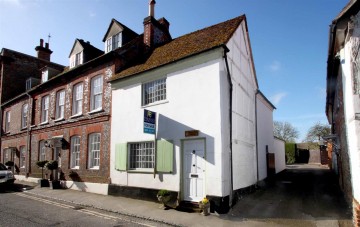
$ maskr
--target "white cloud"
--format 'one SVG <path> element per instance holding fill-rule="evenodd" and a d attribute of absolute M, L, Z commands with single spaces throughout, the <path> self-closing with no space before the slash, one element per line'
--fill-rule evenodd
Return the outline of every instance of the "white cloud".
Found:
<path fill-rule="evenodd" d="M 279 93 L 278 93 L 274 95 L 269 98 L 270 100 L 275 106 L 279 104 L 282 99 L 287 96 L 287 93 L 285 92 L 281 92 Z"/>
<path fill-rule="evenodd" d="M 275 60 L 276 61 L 273 61 L 269 67 L 269 68 L 272 72 L 276 72 L 280 70 L 281 68 L 281 63 L 279 61 Z"/>
<path fill-rule="evenodd" d="M 89 17 L 93 18 L 94 17 L 96 16 L 96 13 L 92 11 L 89 12 Z"/>

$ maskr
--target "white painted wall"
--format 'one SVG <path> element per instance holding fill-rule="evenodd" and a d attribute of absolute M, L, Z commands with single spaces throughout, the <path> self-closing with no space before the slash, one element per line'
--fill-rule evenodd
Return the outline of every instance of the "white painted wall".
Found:
<path fill-rule="evenodd" d="M 203 55 L 152 71 L 130 79 L 113 83 L 113 89 L 111 147 L 111 179 L 114 184 L 145 188 L 160 189 L 164 188 L 169 190 L 180 191 L 181 150 L 181 139 L 185 139 L 185 130 L 200 130 L 200 137 L 206 139 L 206 195 L 223 196 L 227 193 L 223 191 L 223 174 L 221 170 L 223 161 L 221 134 L 220 99 L 220 69 L 222 54 L 219 50 Z M 143 113 L 144 109 L 141 105 L 141 83 L 167 76 L 167 100 L 157 105 L 150 105 L 145 108 L 158 113 L 158 139 L 162 138 L 172 140 L 175 146 L 175 173 L 156 175 L 155 180 L 152 174 L 121 172 L 114 169 L 115 152 L 115 144 L 120 143 L 153 140 L 153 135 L 143 134 Z"/>
<path fill-rule="evenodd" d="M 255 111 L 255 94 L 257 90 L 256 78 L 254 70 L 253 72 L 250 45 L 247 38 L 245 23 L 243 21 L 227 44 L 227 46 L 231 51 L 227 54 L 233 87 L 232 114 L 232 129 L 233 139 L 232 144 L 233 160 L 233 188 L 234 190 L 250 186 L 256 183 L 257 179 L 256 154 Z M 221 95 L 225 95 L 224 91 Z M 226 72 L 224 67 L 223 71 Z"/>
<path fill-rule="evenodd" d="M 257 129 L 258 163 L 258 173 L 259 181 L 263 180 L 267 177 L 267 173 L 266 146 L 268 147 L 268 153 L 275 153 L 275 166 L 276 164 L 276 155 L 274 147 L 273 123 L 273 108 L 264 98 L 260 93 L 257 96 Z"/>
<path fill-rule="evenodd" d="M 360 41 L 360 12 L 354 18 L 356 21 L 352 35 L 346 42 L 345 47 L 340 51 L 341 65 L 343 76 L 342 74 L 343 82 L 343 90 L 345 114 L 345 118 L 347 133 L 347 138 L 348 150 L 350 161 L 351 175 L 352 179 L 353 195 L 356 200 L 360 202 L 360 134 L 360 121 L 355 119 L 355 113 L 359 111 L 360 108 L 358 107 L 359 95 L 353 95 L 353 77 L 351 71 L 351 48 L 355 43 Z"/>
<path fill-rule="evenodd" d="M 285 151 L 285 141 L 282 140 L 275 137 L 274 138 L 274 144 L 275 162 L 275 167 L 276 173 L 278 173 L 282 171 L 286 168 Z"/>
<path fill-rule="evenodd" d="M 230 156 L 229 97 L 229 87 L 225 62 L 223 56 L 223 49 L 219 48 L 179 62 L 126 79 L 113 82 L 112 104 L 111 155 L 110 176 L 113 184 L 155 189 L 181 190 L 181 140 L 185 139 L 184 132 L 188 130 L 200 130 L 200 138 L 206 138 L 206 195 L 221 196 L 228 196 L 231 190 Z M 255 126 L 255 94 L 257 86 L 250 56 L 250 49 L 243 22 L 229 41 L 227 46 L 230 50 L 228 57 L 233 86 L 233 109 L 232 113 L 233 127 L 233 189 L 240 189 L 256 183 L 256 149 Z M 158 138 L 173 140 L 175 147 L 175 172 L 171 174 L 165 174 L 157 175 L 154 179 L 153 174 L 122 172 L 114 169 L 115 151 L 115 144 L 121 143 L 153 140 L 153 135 L 143 134 L 143 113 L 144 109 L 141 105 L 141 84 L 150 81 L 165 77 L 167 78 L 167 100 L 156 105 L 150 105 L 145 108 L 158 113 Z"/>

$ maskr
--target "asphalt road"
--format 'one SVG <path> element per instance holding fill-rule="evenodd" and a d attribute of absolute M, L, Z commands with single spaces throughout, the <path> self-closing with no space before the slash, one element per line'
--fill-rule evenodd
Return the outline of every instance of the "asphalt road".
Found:
<path fill-rule="evenodd" d="M 145 226 L 149 227 L 154 226 L 169 226 L 156 222 L 112 213 L 86 207 L 77 206 L 73 204 L 65 202 L 62 202 L 41 198 L 22 191 L 24 186 L 20 185 L 15 185 L 14 187 L 8 188 L 0 187 L 0 226 L 14 227 L 23 226 L 29 227 L 46 226 L 84 226 L 88 227 L 97 226 L 120 226 L 141 227 Z"/>
<path fill-rule="evenodd" d="M 324 223 L 337 223 L 341 226 L 351 226 L 351 210 L 346 203 L 343 195 L 338 185 L 336 176 L 325 166 L 315 165 L 291 165 L 285 170 L 272 179 L 267 181 L 265 185 L 254 193 L 242 196 L 238 202 L 227 215 L 244 220 L 260 220 L 269 223 L 274 223 L 292 226 L 306 226 L 312 226 L 313 223 L 321 221 Z"/>

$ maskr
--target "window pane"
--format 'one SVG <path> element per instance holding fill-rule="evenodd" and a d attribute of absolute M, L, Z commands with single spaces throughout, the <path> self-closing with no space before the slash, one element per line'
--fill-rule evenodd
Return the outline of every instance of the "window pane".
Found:
<path fill-rule="evenodd" d="M 100 162 L 100 134 L 98 133 L 94 133 L 96 134 L 91 134 L 89 137 L 89 168 L 99 168 Z"/>
<path fill-rule="evenodd" d="M 129 144 L 129 148 L 130 152 L 129 151 L 130 159 L 130 169 L 149 169 L 154 168 L 154 143 L 152 142 L 144 142 L 140 143 L 135 143 Z"/>
<path fill-rule="evenodd" d="M 73 97 L 73 115 L 74 115 L 82 113 L 82 108 L 83 90 L 83 84 L 81 83 L 74 86 Z"/>
<path fill-rule="evenodd" d="M 143 85 L 143 92 L 144 96 L 143 99 L 143 104 L 145 105 L 158 101 L 165 100 L 166 98 L 166 78 L 165 78 L 163 79 L 162 79 L 150 82 Z"/>

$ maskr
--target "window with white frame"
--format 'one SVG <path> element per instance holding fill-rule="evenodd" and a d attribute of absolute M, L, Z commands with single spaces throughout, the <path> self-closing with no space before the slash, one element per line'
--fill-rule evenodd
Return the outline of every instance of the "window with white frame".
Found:
<path fill-rule="evenodd" d="M 41 105 L 41 123 L 45 123 L 48 122 L 49 108 L 49 96 L 47 95 L 42 98 Z"/>
<path fill-rule="evenodd" d="M 75 54 L 73 54 L 70 58 L 70 68 L 72 68 L 79 65 L 83 64 L 83 51 L 80 52 Z"/>
<path fill-rule="evenodd" d="M 100 163 L 100 144 L 101 134 L 99 133 L 94 133 L 89 135 L 88 150 L 89 163 L 88 165 L 90 169 L 99 169 Z"/>
<path fill-rule="evenodd" d="M 92 111 L 94 110 L 98 110 L 102 109 L 102 101 L 103 83 L 103 76 L 100 75 L 93 78 L 92 77 L 91 84 L 91 101 L 90 106 L 91 106 L 90 110 Z"/>
<path fill-rule="evenodd" d="M 47 69 L 43 69 L 45 70 L 42 70 L 42 83 L 46 82 L 47 80 L 48 82 L 48 77 L 49 73 Z"/>
<path fill-rule="evenodd" d="M 26 158 L 26 151 L 25 146 L 20 146 L 19 150 L 20 152 L 20 168 L 25 168 Z"/>
<path fill-rule="evenodd" d="M 28 123 L 28 104 L 24 104 L 22 107 L 21 116 L 21 128 L 26 128 Z"/>
<path fill-rule="evenodd" d="M 65 97 L 65 90 L 60 90 L 62 91 L 57 92 L 56 97 L 56 119 L 63 119 L 64 117 L 64 113 Z"/>
<path fill-rule="evenodd" d="M 158 101 L 165 100 L 166 98 L 166 78 L 162 78 L 164 79 L 161 79 L 150 82 L 143 84 L 142 88 L 143 96 L 143 105 L 146 105 L 157 102 Z"/>
<path fill-rule="evenodd" d="M 10 111 L 6 111 L 5 116 L 5 132 L 9 132 L 10 130 L 10 123 L 11 113 Z"/>
<path fill-rule="evenodd" d="M 45 161 L 46 159 L 46 151 L 45 140 L 43 140 L 39 142 L 39 161 Z"/>
<path fill-rule="evenodd" d="M 74 115 L 78 115 L 82 113 L 82 109 L 83 91 L 83 83 L 77 83 L 73 88 L 73 103 L 72 114 Z"/>
<path fill-rule="evenodd" d="M 80 136 L 73 136 L 71 139 L 70 149 L 71 155 L 70 159 L 71 168 L 74 169 L 79 169 L 80 163 Z"/>
<path fill-rule="evenodd" d="M 135 169 L 133 170 L 140 169 L 153 169 L 154 167 L 154 142 L 141 142 L 137 143 L 129 143 L 128 147 L 129 151 L 130 170 L 131 169 Z"/>
<path fill-rule="evenodd" d="M 122 38 L 121 33 L 119 33 L 115 35 L 110 37 L 107 39 L 105 44 L 106 46 L 106 53 L 116 49 L 116 48 L 121 47 L 122 43 Z"/>

